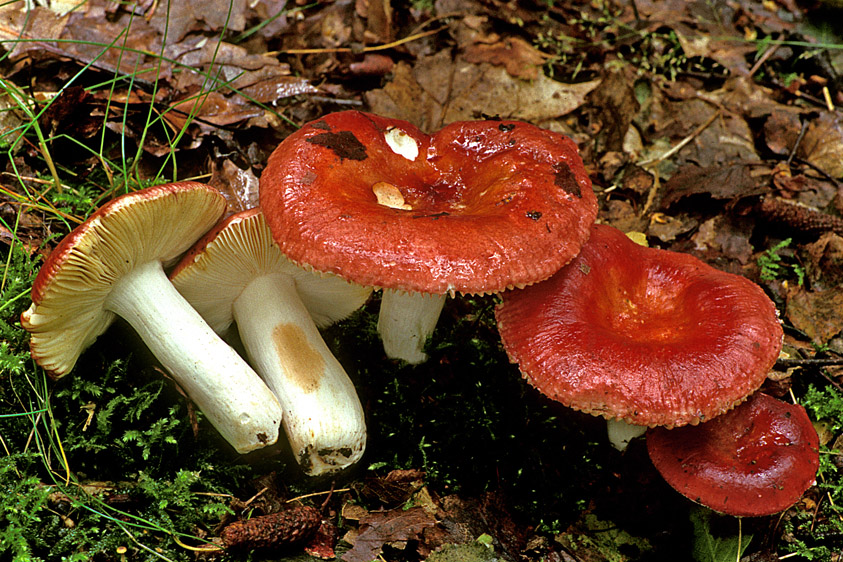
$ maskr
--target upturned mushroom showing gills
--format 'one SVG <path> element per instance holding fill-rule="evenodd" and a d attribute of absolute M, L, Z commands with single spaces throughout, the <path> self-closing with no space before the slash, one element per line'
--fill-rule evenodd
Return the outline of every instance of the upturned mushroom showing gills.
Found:
<path fill-rule="evenodd" d="M 215 189 L 197 182 L 182 182 L 152 187 L 118 197 L 102 207 L 60 242 L 41 268 L 32 288 L 32 306 L 21 315 L 22 326 L 31 333 L 31 356 L 55 379 L 70 373 L 81 353 L 119 316 L 126 320 L 137 332 L 154 355 L 221 434 L 239 452 L 244 453 L 276 442 L 282 417 L 281 406 L 267 386 L 239 355 L 221 340 L 169 282 L 161 264 L 174 261 L 221 218 L 227 204 Z"/>
<path fill-rule="evenodd" d="M 495 314 L 505 350 L 530 383 L 547 396 L 575 409 L 642 427 L 693 425 L 725 413 L 759 388 L 778 357 L 783 334 L 774 305 L 760 287 L 745 278 L 715 269 L 690 255 L 639 246 L 617 229 L 597 224 L 580 254 L 547 281 L 522 289 L 505 292 Z"/>
<path fill-rule="evenodd" d="M 681 494 L 720 513 L 736 516 L 765 516 L 783 511 L 798 501 L 805 491 L 814 483 L 819 464 L 819 438 L 804 409 L 800 405 L 789 404 L 762 393 L 756 393 L 745 402 L 731 411 L 705 423 L 673 429 L 656 428 L 647 432 L 647 448 L 654 465 L 668 483 Z"/>
<path fill-rule="evenodd" d="M 304 472 L 316 476 L 343 469 L 361 458 L 366 444 L 366 430 L 363 410 L 352 382 L 321 337 L 316 325 L 324 327 L 347 316 L 364 304 L 372 291 L 332 275 L 321 275 L 306 271 L 287 260 L 275 244 L 259 210 L 252 209 L 228 217 L 199 241 L 173 270 L 171 280 L 177 289 L 219 334 L 235 322 L 250 361 L 278 398 L 284 411 L 283 424 L 293 452 Z"/>
<path fill-rule="evenodd" d="M 378 325 L 387 355 L 417 364 L 425 360 L 424 343 L 435 327 L 446 294 L 496 293 L 512 287 L 520 287 L 545 279 L 576 255 L 587 236 L 597 211 L 596 198 L 574 142 L 566 137 L 519 121 L 454 122 L 430 136 L 409 123 L 356 111 L 346 111 L 327 115 L 306 125 L 283 141 L 272 154 L 260 180 L 260 203 L 275 240 L 289 259 L 319 271 L 334 273 L 357 284 L 385 289 Z"/>

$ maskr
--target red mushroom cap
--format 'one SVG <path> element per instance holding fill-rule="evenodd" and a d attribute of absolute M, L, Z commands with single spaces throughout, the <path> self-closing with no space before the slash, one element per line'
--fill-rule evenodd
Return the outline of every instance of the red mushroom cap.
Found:
<path fill-rule="evenodd" d="M 819 463 L 818 437 L 803 407 L 783 402 L 762 393 L 756 393 L 740 406 L 718 418 L 697 426 L 672 429 L 656 428 L 647 433 L 647 445 L 651 460 L 667 482 L 681 494 L 718 512 L 736 516 L 762 516 L 780 512 L 793 505 L 814 482 Z"/>
<path fill-rule="evenodd" d="M 757 285 L 742 277 L 720 271 L 689 255 L 638 246 L 612 226 L 596 225 L 579 255 L 550 279 L 522 290 L 507 291 L 495 314 L 506 351 L 528 380 L 546 395 L 578 410 L 643 426 L 678 426 L 709 419 L 730 409 L 759 387 L 778 356 L 783 337 L 775 306 Z"/>
<path fill-rule="evenodd" d="M 410 123 L 355 111 L 329 114 L 287 137 L 271 155 L 260 182 L 260 204 L 279 247 L 291 260 L 325 272 L 332 272 L 358 284 L 409 291 L 441 294 L 456 291 L 468 293 L 498 292 L 512 286 L 522 286 L 546 278 L 577 254 L 597 213 L 596 199 L 574 143 L 564 136 L 525 123 L 513 121 L 457 122 L 429 137 Z"/>

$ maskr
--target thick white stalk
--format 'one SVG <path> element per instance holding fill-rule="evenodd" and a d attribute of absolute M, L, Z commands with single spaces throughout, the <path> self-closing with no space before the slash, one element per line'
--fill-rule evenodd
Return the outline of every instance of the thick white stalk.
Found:
<path fill-rule="evenodd" d="M 308 311 L 300 300 L 293 279 L 286 275 L 279 273 L 258 277 L 247 285 L 233 305 L 234 315 L 243 344 L 252 363 L 279 399 L 284 412 L 283 424 L 293 452 L 305 473 L 314 476 L 339 470 L 356 462 L 363 454 L 366 443 L 366 431 L 364 413 L 354 386 L 345 371 L 326 345 Z"/>
<path fill-rule="evenodd" d="M 622 452 L 626 449 L 630 441 L 646 433 L 647 427 L 643 426 L 630 424 L 622 420 L 611 419 L 607 421 L 607 431 L 609 440 L 616 449 Z"/>
<path fill-rule="evenodd" d="M 105 308 L 124 318 L 137 332 L 152 352 L 223 437 L 241 454 L 275 443 L 282 418 L 282 408 L 268 387 L 238 354 L 220 338 L 176 290 L 165 275 L 159 262 L 153 261 L 137 267 L 116 283 L 106 301 Z"/>
<path fill-rule="evenodd" d="M 423 350 L 428 338 L 433 334 L 447 295 L 420 293 L 413 293 L 384 289 L 379 313 L 378 328 L 387 357 L 401 359 L 411 364 L 420 364 L 428 359 Z"/>

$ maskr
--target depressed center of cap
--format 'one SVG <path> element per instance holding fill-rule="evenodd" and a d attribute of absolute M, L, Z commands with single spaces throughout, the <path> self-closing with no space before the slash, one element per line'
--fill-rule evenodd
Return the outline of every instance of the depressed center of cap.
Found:
<path fill-rule="evenodd" d="M 412 206 L 406 203 L 403 195 L 398 187 L 388 182 L 377 182 L 372 186 L 372 190 L 377 199 L 378 204 L 384 206 L 397 209 L 408 210 L 412 210 Z"/>

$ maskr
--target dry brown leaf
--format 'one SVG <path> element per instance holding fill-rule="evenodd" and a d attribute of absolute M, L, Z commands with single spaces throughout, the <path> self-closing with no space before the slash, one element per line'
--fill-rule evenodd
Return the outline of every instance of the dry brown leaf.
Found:
<path fill-rule="evenodd" d="M 228 209 L 232 212 L 238 212 L 258 206 L 258 178 L 251 169 L 244 170 L 239 168 L 230 160 L 226 158 L 220 163 L 218 159 L 212 162 L 212 175 L 208 183 L 222 193 L 228 204 Z"/>
<path fill-rule="evenodd" d="M 816 241 L 805 246 L 804 248 L 806 256 L 805 264 L 808 277 L 811 281 L 813 287 L 831 288 L 843 284 L 843 236 L 828 231 Z"/>
<path fill-rule="evenodd" d="M 839 116 L 824 111 L 818 119 L 814 120 L 809 124 L 799 148 L 798 154 L 812 164 L 835 178 L 843 178 L 843 126 Z"/>
<path fill-rule="evenodd" d="M 235 31 L 243 31 L 245 27 L 246 0 L 204 0 L 200 2 L 171 2 L 155 3 L 155 10 L 151 15 L 147 14 L 150 24 L 162 35 L 166 33 L 168 42 L 177 42 L 184 38 L 190 31 L 200 31 L 204 29 L 214 32 L 220 32 L 225 28 Z M 206 23 L 204 27 L 201 22 Z"/>
<path fill-rule="evenodd" d="M 93 67 L 111 73 L 117 73 L 123 76 L 134 75 L 134 80 L 140 83 L 150 84 L 157 79 L 170 79 L 173 70 L 169 64 L 159 65 L 155 56 L 148 54 L 160 51 L 162 42 L 161 37 L 143 18 L 134 18 L 127 20 L 122 17 L 112 21 L 95 9 L 87 12 L 72 12 L 68 17 L 68 22 L 61 36 L 62 42 L 57 44 L 62 54 L 84 63 L 91 63 Z"/>
<path fill-rule="evenodd" d="M 706 194 L 717 200 L 729 200 L 761 193 L 765 190 L 758 185 L 747 166 L 738 164 L 724 167 L 701 167 L 691 164 L 687 164 L 681 168 L 666 182 L 661 203 L 662 208 L 667 208 L 682 199 L 691 195 Z"/>
<path fill-rule="evenodd" d="M 755 138 L 747 122 L 742 116 L 729 112 L 722 112 L 712 102 L 718 101 L 715 97 L 708 101 L 697 99 L 684 100 L 664 105 L 665 115 L 662 119 L 654 123 L 657 135 L 654 139 L 664 136 L 669 137 L 673 145 L 683 142 L 688 143 L 671 159 L 678 164 L 693 163 L 703 167 L 712 166 L 718 167 L 737 161 L 758 161 L 759 157 L 755 149 Z"/>
<path fill-rule="evenodd" d="M 810 110 L 798 106 L 782 104 L 776 101 L 775 93 L 769 88 L 765 87 L 752 79 L 751 77 L 737 76 L 726 81 L 723 87 L 717 93 L 706 94 L 706 100 L 710 98 L 713 102 L 721 104 L 729 110 L 742 115 L 747 118 L 753 119 L 765 117 L 775 111 L 796 114 L 805 113 Z"/>
<path fill-rule="evenodd" d="M 189 117 L 195 118 L 194 122 L 205 132 L 210 132 L 220 126 L 233 124 L 262 114 L 263 110 L 257 106 L 251 104 L 238 96 L 227 97 L 218 92 L 210 92 L 203 94 L 196 94 L 172 103 L 170 110 L 164 114 L 164 118 L 178 130 L 184 127 Z"/>
<path fill-rule="evenodd" d="M 358 15 L 366 20 L 366 29 L 364 33 L 364 38 L 367 42 L 386 43 L 393 41 L 392 15 L 393 11 L 389 0 L 356 0 L 355 4 L 355 8 Z"/>
<path fill-rule="evenodd" d="M 799 116 L 793 113 L 780 110 L 774 110 L 765 121 L 763 129 L 764 131 L 764 137 L 768 148 L 777 155 L 788 155 L 792 150 L 799 135 L 801 127 Z"/>
<path fill-rule="evenodd" d="M 723 32 L 716 36 L 705 33 L 693 32 L 676 25 L 677 37 L 687 57 L 700 57 L 711 58 L 736 75 L 748 76 L 750 67 L 747 61 L 747 56 L 755 53 L 756 49 L 754 45 L 748 42 L 742 42 L 723 38 Z"/>
<path fill-rule="evenodd" d="M 800 287 L 795 287 L 787 294 L 787 311 L 786 316 L 795 327 L 805 333 L 815 344 L 824 345 L 843 329 L 843 287 L 839 287 L 820 292 L 809 292 Z"/>
<path fill-rule="evenodd" d="M 71 86 L 62 90 L 59 96 L 55 97 L 39 119 L 45 130 L 51 131 L 51 136 L 61 133 L 76 139 L 89 138 L 98 132 L 102 124 L 102 115 L 96 115 L 93 108 L 94 97 L 80 86 Z"/>
<path fill-rule="evenodd" d="M 442 51 L 434 55 L 420 58 L 414 67 L 402 62 L 395 66 L 393 80 L 382 89 L 366 92 L 366 99 L 372 111 L 387 117 L 404 119 L 429 132 L 437 130 L 446 124 L 460 120 L 471 120 L 489 116 L 497 116 L 507 119 L 516 119 L 537 123 L 563 115 L 579 107 L 587 94 L 600 84 L 599 80 L 575 84 L 563 84 L 540 74 L 535 81 L 526 81 L 511 77 L 505 69 L 485 63 L 476 65 L 459 58 L 454 60 L 448 51 Z"/>
<path fill-rule="evenodd" d="M 339 533 L 336 525 L 331 520 L 323 519 L 315 534 L 305 546 L 304 549 L 307 554 L 313 557 L 325 560 L 331 560 L 337 557 L 334 550 L 336 545 Z"/>
<path fill-rule="evenodd" d="M 551 57 L 540 52 L 527 42 L 517 37 L 507 37 L 492 44 L 476 43 L 467 46 L 464 53 L 465 60 L 472 63 L 488 63 L 504 67 L 509 75 L 519 78 L 533 80 L 538 77 L 541 66 Z"/>
<path fill-rule="evenodd" d="M 23 2 L 11 2 L 0 5 L 0 40 L 11 42 L 21 39 L 25 41 L 14 43 L 9 55 L 12 60 L 16 60 L 33 51 L 41 51 L 48 49 L 54 52 L 59 50 L 51 41 L 60 37 L 68 21 L 68 16 L 60 16 L 45 8 L 37 6 L 27 11 Z M 3 44 L 4 48 L 8 48 L 8 44 Z"/>
<path fill-rule="evenodd" d="M 414 507 L 406 510 L 401 508 L 379 512 L 371 512 L 365 517 L 360 520 L 361 530 L 355 540 L 353 547 L 342 556 L 342 560 L 346 562 L 369 562 L 377 558 L 385 544 L 396 542 L 401 542 L 417 538 L 425 529 L 436 525 L 436 520 L 420 507 Z"/>
<path fill-rule="evenodd" d="M 385 476 L 368 477 L 359 492 L 362 497 L 371 502 L 377 502 L 382 505 L 391 507 L 406 503 L 414 493 L 424 485 L 425 472 L 415 469 L 407 470 L 392 470 Z"/>
<path fill-rule="evenodd" d="M 630 72 L 618 71 L 608 73 L 604 79 L 602 85 L 591 94 L 590 99 L 597 110 L 601 128 L 597 135 L 598 151 L 618 151 L 622 150 L 625 137 L 636 113 L 640 108 L 633 89 L 634 77 Z"/>
<path fill-rule="evenodd" d="M 647 219 L 641 216 L 635 209 L 629 201 L 622 199 L 609 199 L 601 210 L 600 217 L 602 223 L 607 224 L 625 232 L 643 230 L 647 224 Z"/>
<path fill-rule="evenodd" d="M 748 263 L 752 256 L 752 246 L 749 239 L 752 232 L 752 224 L 748 221 L 739 221 L 730 219 L 727 215 L 718 215 L 706 221 L 700 225 L 697 231 L 691 238 L 694 244 L 694 250 L 704 254 L 707 260 L 711 261 L 723 257 L 737 260 L 742 264 Z"/>
<path fill-rule="evenodd" d="M 656 213 L 651 218 L 647 232 L 648 235 L 653 236 L 664 242 L 672 242 L 678 237 L 689 232 L 698 226 L 698 222 L 695 218 L 685 215 L 672 216 L 661 213 Z"/>

